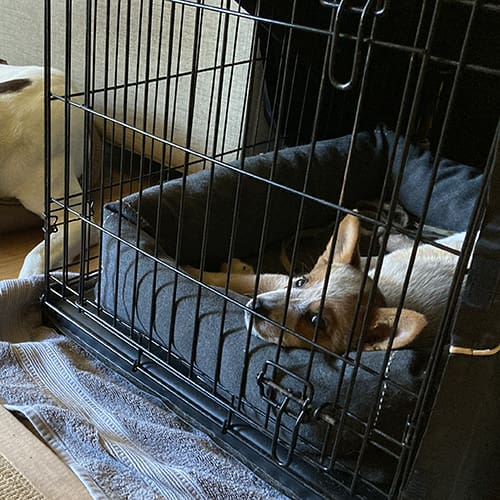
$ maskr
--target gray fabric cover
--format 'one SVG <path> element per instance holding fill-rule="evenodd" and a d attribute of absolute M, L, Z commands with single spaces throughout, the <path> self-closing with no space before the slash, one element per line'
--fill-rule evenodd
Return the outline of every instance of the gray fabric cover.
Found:
<path fill-rule="evenodd" d="M 139 210 L 141 215 L 141 227 L 154 237 L 158 213 L 160 218 L 158 241 L 167 254 L 175 258 L 179 219 L 183 226 L 180 243 L 180 262 L 195 265 L 199 263 L 206 208 L 210 208 L 207 245 L 205 252 L 208 267 L 216 267 L 227 259 L 236 197 L 239 193 L 234 255 L 244 259 L 257 253 L 261 228 L 264 222 L 266 199 L 270 195 L 267 244 L 280 242 L 294 232 L 297 223 L 301 196 L 276 187 L 269 188 L 263 180 L 270 179 L 276 183 L 303 192 L 306 176 L 308 180 L 305 192 L 332 203 L 338 203 L 341 190 L 351 136 L 317 142 L 309 164 L 310 146 L 282 149 L 275 158 L 273 153 L 263 154 L 245 159 L 243 170 L 253 173 L 256 177 L 251 178 L 219 166 L 188 176 L 183 189 L 183 179 L 176 179 L 144 191 L 141 196 L 133 195 L 123 200 L 122 215 L 136 222 Z M 345 186 L 343 206 L 352 206 L 356 201 L 376 198 L 380 196 L 386 166 L 387 146 L 385 139 L 380 133 L 364 132 L 358 135 L 353 149 L 350 167 Z M 317 203 L 306 201 L 304 211 L 304 227 L 319 227 L 330 224 L 335 215 L 335 211 Z M 117 205 L 111 205 L 110 210 L 118 210 Z M 161 196 L 161 205 L 158 211 L 158 201 Z M 235 161 L 234 168 L 242 168 Z"/>
<path fill-rule="evenodd" d="M 98 291 L 103 307 L 160 344 L 169 348 L 180 360 L 179 367 L 181 371 L 193 362 L 198 380 L 212 387 L 217 382 L 217 397 L 234 405 L 232 396 L 242 394 L 242 411 L 254 421 L 256 429 L 263 425 L 267 404 L 260 394 L 257 377 L 269 361 L 308 379 L 313 389 L 311 405 L 339 418 L 342 406 L 349 408 L 340 442 L 340 461 L 350 468 L 356 463 L 363 433 L 362 422 L 374 418 L 376 432 L 372 434 L 371 441 L 399 452 L 386 436 L 401 442 L 406 431 L 406 416 L 412 413 L 415 401 L 407 391 L 416 391 L 422 379 L 426 356 L 417 351 L 403 350 L 392 353 L 385 374 L 385 381 L 379 386 L 379 375 L 384 366 L 385 352 L 362 353 L 358 370 L 352 356 L 344 371 L 343 362 L 332 355 L 316 353 L 310 365 L 310 351 L 298 349 L 277 351 L 277 347 L 250 335 L 245 328 L 242 308 L 180 276 L 176 281 L 174 272 L 146 255 L 154 255 L 161 261 L 175 266 L 176 243 L 181 202 L 182 180 L 174 180 L 105 207 L 105 230 L 139 247 L 145 254 L 109 236 L 104 237 L 102 252 L 103 272 Z M 212 185 L 207 253 L 209 262 L 215 265 L 226 260 L 238 177 L 236 173 L 216 167 L 213 179 L 209 170 L 187 177 L 184 189 L 184 205 L 179 262 L 195 264 L 199 261 L 207 193 Z M 381 134 L 361 134 L 356 143 L 344 201 L 349 204 L 361 199 L 374 198 L 379 194 L 388 145 Z M 338 199 L 350 138 L 320 142 L 316 145 L 307 192 L 334 202 Z M 237 235 L 235 255 L 242 258 L 257 251 L 267 187 L 261 181 L 241 177 L 241 201 L 237 217 Z M 245 169 L 265 178 L 271 177 L 270 171 L 275 164 L 273 179 L 301 191 L 304 180 L 304 168 L 310 151 L 308 146 L 279 152 L 277 158 L 267 155 L 246 159 Z M 272 205 L 269 227 L 270 240 L 280 240 L 294 230 L 297 221 L 298 197 L 272 187 Z M 336 436 L 336 428 L 308 412 L 300 427 L 296 453 L 315 455 L 326 439 L 328 450 Z M 372 480 L 383 482 L 392 476 L 396 462 L 370 443 L 361 465 L 361 473 Z M 334 211 L 307 203 L 305 227 L 330 222 Z M 304 389 L 301 381 L 269 366 L 266 373 L 275 381 L 299 393 Z M 291 439 L 290 431 L 300 409 L 290 404 L 291 414 L 283 418 L 280 436 L 288 443 Z M 161 218 L 157 245 L 154 238 L 157 213 Z M 282 396 L 272 392 L 267 395 L 273 401 L 279 401 Z M 247 302 L 247 298 L 231 294 L 239 302 Z M 269 428 L 273 429 L 273 408 Z M 353 390 L 347 401 L 351 382 Z M 142 217 L 138 225 L 138 209 Z M 220 352 L 221 363 L 216 362 Z"/>
<path fill-rule="evenodd" d="M 443 158 L 436 163 L 435 179 L 433 179 L 435 158 L 431 151 L 411 145 L 409 149 L 399 194 L 399 200 L 406 210 L 421 219 L 424 212 L 425 203 L 428 192 L 432 187 L 432 194 L 424 224 L 458 232 L 466 230 L 478 196 L 483 180 L 481 171 L 473 167 Z M 400 138 L 396 144 L 396 154 L 392 169 L 392 175 L 395 180 L 403 164 L 404 139 Z M 396 142 L 393 133 L 387 132 L 387 139 L 392 145 Z"/>
<path fill-rule="evenodd" d="M 175 262 L 199 265 L 207 205 L 210 210 L 207 222 L 206 267 L 216 267 L 228 259 L 229 243 L 234 216 L 236 232 L 234 255 L 245 259 L 257 253 L 265 214 L 266 198 L 270 199 L 267 244 L 280 242 L 294 231 L 298 220 L 300 196 L 275 186 L 269 189 L 259 178 L 268 179 L 333 203 L 338 203 L 351 136 L 317 143 L 311 156 L 310 145 L 245 159 L 244 168 L 256 177 L 239 176 L 236 162 L 233 170 L 218 167 L 166 183 L 107 206 L 105 210 L 105 228 L 142 249 L 144 254 L 106 235 L 103 242 L 103 272 L 99 290 L 102 306 L 167 348 L 179 358 L 178 368 L 182 372 L 193 362 L 197 381 L 217 388 L 216 395 L 222 400 L 234 405 L 234 396 L 242 395 L 241 410 L 260 428 L 268 406 L 261 394 L 256 378 L 263 371 L 276 382 L 298 393 L 304 390 L 303 382 L 286 374 L 286 370 L 308 379 L 312 409 L 323 408 L 325 413 L 336 419 L 342 418 L 342 408 L 349 407 L 341 436 L 336 436 L 336 427 L 309 412 L 299 426 L 299 438 L 294 453 L 313 455 L 326 443 L 327 450 L 338 437 L 340 463 L 352 468 L 357 460 L 363 434 L 363 422 L 373 418 L 375 430 L 361 465 L 361 473 L 371 480 L 385 483 L 392 477 L 396 461 L 379 450 L 378 445 L 400 452 L 391 440 L 402 442 L 406 431 L 406 416 L 412 413 L 416 401 L 410 392 L 416 392 L 421 382 L 426 362 L 426 352 L 407 350 L 393 352 L 386 365 L 386 352 L 363 353 L 356 365 L 354 354 L 347 365 L 331 354 L 315 353 L 313 363 L 310 351 L 295 349 L 278 352 L 276 347 L 250 335 L 246 330 L 240 307 L 182 277 L 175 279 L 175 272 L 147 256 L 152 255 L 175 268 Z M 438 166 L 437 181 L 426 222 L 441 227 L 459 230 L 465 228 L 481 181 L 479 173 L 467 167 L 442 159 Z M 379 130 L 375 133 L 361 133 L 356 140 L 344 189 L 343 206 L 353 206 L 357 201 L 379 197 L 389 152 L 395 141 L 391 133 Z M 401 187 L 400 202 L 416 216 L 422 214 L 423 201 L 432 171 L 432 155 L 411 145 Z M 322 205 L 306 201 L 302 227 L 316 227 L 330 223 L 336 211 Z M 287 444 L 292 441 L 291 433 L 300 408 L 290 403 L 290 414 L 283 417 L 279 435 Z M 401 165 L 403 141 L 398 141 L 392 174 L 394 179 Z M 265 396 L 277 404 L 283 396 L 270 392 Z M 231 293 L 236 302 L 245 303 L 248 299 Z M 309 167 L 309 182 L 304 186 L 305 173 Z M 233 205 L 238 195 L 240 202 L 236 212 Z M 379 374 L 384 370 L 385 379 L 381 384 Z M 268 429 L 273 432 L 274 421 L 272 417 Z M 274 361 L 280 368 L 271 368 Z"/>
<path fill-rule="evenodd" d="M 257 378 L 267 361 L 276 361 L 277 347 L 248 334 L 245 328 L 242 309 L 206 290 L 201 290 L 186 278 L 180 277 L 175 285 L 174 272 L 160 265 L 156 268 L 152 260 L 128 246 L 106 236 L 103 248 L 103 271 L 101 283 L 101 297 L 106 310 L 115 311 L 121 319 L 165 346 L 171 346 L 171 352 L 187 362 L 184 368 L 192 361 L 198 372 L 198 381 L 205 381 L 210 388 L 217 379 L 217 397 L 231 403 L 231 395 L 243 394 L 242 409 L 255 423 L 256 429 L 263 425 L 266 405 L 260 394 Z M 388 380 L 378 388 L 378 376 L 384 363 L 385 352 L 364 353 L 360 361 L 364 366 L 357 371 L 348 365 L 342 378 L 342 362 L 329 355 L 315 353 L 309 380 L 314 390 L 312 405 L 317 408 L 327 405 L 326 411 L 337 416 L 344 405 L 350 406 L 340 448 L 341 452 L 340 461 L 354 467 L 361 441 L 362 426 L 355 420 L 366 421 L 372 408 L 377 408 L 375 428 L 398 441 L 403 440 L 406 420 L 401 416 L 411 414 L 415 401 L 405 390 L 416 391 L 421 381 L 426 358 L 416 351 L 402 350 L 393 352 L 386 373 Z M 314 455 L 313 449 L 321 446 L 326 435 L 329 447 L 335 436 L 335 429 L 327 435 L 328 424 L 309 415 L 300 427 L 300 438 L 296 452 Z M 366 477 L 383 483 L 391 476 L 396 463 L 370 445 L 361 470 Z M 306 349 L 282 350 L 277 361 L 279 365 L 301 376 L 305 376 L 311 355 Z M 136 241 L 137 227 L 110 210 L 107 217 L 106 228 L 113 232 L 120 230 L 122 238 L 129 241 Z M 277 370 L 272 379 L 288 388 L 301 392 L 303 384 Z M 154 240 L 141 230 L 139 244 L 141 249 L 152 254 L 155 250 Z M 283 423 L 289 430 L 300 407 L 290 404 L 295 416 L 284 418 Z M 349 404 L 345 400 L 350 383 L 356 381 Z M 380 435 L 374 435 L 372 440 L 386 446 L 389 442 Z M 161 250 L 157 257 L 168 263 L 175 263 Z M 328 409 L 334 400 L 338 390 L 340 395 L 337 409 Z M 290 440 L 290 433 L 285 430 L 279 435 L 286 440 Z M 222 354 L 220 365 L 216 363 L 218 352 Z M 175 317 L 172 322 L 171 312 L 172 304 L 175 310 Z M 120 246 L 118 267 L 116 261 L 118 244 Z M 245 357 L 245 347 L 248 342 L 249 356 Z M 277 401 L 283 396 L 268 394 Z M 397 381 L 398 387 L 394 386 L 389 380 Z M 224 319 L 221 313 L 225 306 L 226 312 Z M 119 286 L 115 295 L 115 283 Z M 179 370 L 183 370 L 182 361 Z"/>

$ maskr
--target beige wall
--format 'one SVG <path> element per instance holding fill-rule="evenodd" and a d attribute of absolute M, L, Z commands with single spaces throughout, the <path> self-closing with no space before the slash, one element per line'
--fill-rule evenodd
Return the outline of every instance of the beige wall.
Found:
<path fill-rule="evenodd" d="M 72 21 L 71 77 L 77 88 L 83 89 L 84 71 L 87 64 L 91 67 L 93 79 L 92 88 L 97 90 L 93 103 L 94 109 L 131 126 L 182 145 L 190 144 L 193 149 L 208 156 L 238 148 L 242 141 L 241 130 L 247 107 L 245 102 L 250 74 L 254 26 L 252 21 L 230 15 L 228 19 L 227 51 L 223 56 L 223 40 L 217 40 L 219 25 L 223 27 L 227 16 L 208 10 L 203 11 L 200 48 L 195 80 L 191 73 L 197 9 L 176 4 L 174 13 L 171 2 L 153 1 L 150 27 L 148 21 L 148 2 L 144 2 L 145 8 L 140 23 L 139 0 L 132 2 L 128 56 L 129 71 L 126 72 L 126 29 L 127 13 L 124 7 L 118 12 L 118 0 L 112 0 L 110 11 L 106 11 L 106 1 L 99 1 L 97 12 L 92 15 L 98 21 L 95 36 L 95 60 L 85 62 L 85 2 L 74 1 Z M 16 65 L 43 64 L 43 2 L 30 0 L 2 0 L 0 8 L 0 57 Z M 106 134 L 115 141 L 160 160 L 163 155 L 163 143 L 147 138 L 144 144 L 141 136 L 128 129 L 107 124 Z M 52 65 L 64 70 L 65 52 L 65 0 L 52 0 Z M 135 84 L 155 77 L 158 63 L 160 78 L 168 75 L 167 63 L 170 34 L 173 34 L 171 77 L 158 83 L 154 82 Z M 172 156 L 167 149 L 166 163 L 177 165 L 183 164 L 185 153 L 177 148 L 172 148 Z M 191 88 L 195 85 L 192 137 L 187 135 Z M 253 115 L 259 113 L 258 96 L 256 91 L 251 109 Z M 146 74 L 148 37 L 151 41 L 149 56 L 151 70 Z M 259 136 L 266 137 L 267 131 L 260 118 Z M 220 107 L 220 124 L 216 119 L 216 107 Z M 207 4 L 221 5 L 218 0 L 207 0 Z M 167 89 L 172 97 L 166 106 Z M 106 29 L 106 20 L 109 16 L 111 29 Z M 112 88 L 129 82 L 127 88 Z M 225 155 L 224 160 L 231 160 L 235 155 Z M 256 135 L 251 126 L 250 134 L 252 138 Z M 223 87 L 218 98 L 220 80 Z M 232 62 L 240 63 L 232 69 Z M 105 108 L 105 95 L 109 102 Z M 159 25 L 163 14 L 163 26 Z M 236 2 L 231 8 L 238 9 Z"/>

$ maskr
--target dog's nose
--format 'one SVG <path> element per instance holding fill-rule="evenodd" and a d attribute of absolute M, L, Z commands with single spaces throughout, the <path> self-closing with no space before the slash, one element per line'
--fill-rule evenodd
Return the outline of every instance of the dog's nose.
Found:
<path fill-rule="evenodd" d="M 258 297 L 257 297 L 249 303 L 249 307 L 250 307 L 256 312 L 261 315 L 266 316 L 267 316 L 268 309 L 265 304 L 263 300 Z"/>

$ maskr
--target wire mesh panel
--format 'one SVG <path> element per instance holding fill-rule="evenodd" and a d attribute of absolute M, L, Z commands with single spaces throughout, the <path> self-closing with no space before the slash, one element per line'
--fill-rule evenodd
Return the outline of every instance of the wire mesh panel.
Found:
<path fill-rule="evenodd" d="M 394 498 L 416 488 L 412 472 L 442 376 L 455 327 L 485 354 L 494 355 L 500 342 L 493 323 L 495 300 L 488 302 L 481 330 L 458 314 L 475 295 L 473 284 L 480 281 L 493 296 L 498 282 L 484 279 L 474 264 L 487 247 L 491 270 L 499 263 L 495 164 L 499 138 L 500 82 L 498 25 L 500 10 L 495 2 L 462 0 L 424 1 L 361 0 L 357 1 L 177 0 L 88 0 L 85 5 L 67 0 L 64 6 L 46 0 L 47 135 L 46 313 L 59 327 L 120 370 L 155 393 L 291 496 Z M 63 123 L 65 196 L 57 197 L 50 178 L 56 175 L 50 132 Z M 69 186 L 72 169 L 84 165 L 77 191 Z M 64 69 L 64 85 L 55 87 L 49 67 Z M 450 350 L 461 356 L 471 347 L 457 340 Z M 63 117 L 53 111 L 55 103 L 64 105 Z M 54 233 L 64 236 L 61 248 L 55 244 Z"/>

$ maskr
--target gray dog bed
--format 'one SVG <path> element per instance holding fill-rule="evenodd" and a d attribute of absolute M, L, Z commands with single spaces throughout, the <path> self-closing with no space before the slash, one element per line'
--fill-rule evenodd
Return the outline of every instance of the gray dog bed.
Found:
<path fill-rule="evenodd" d="M 234 301 L 229 301 L 181 276 L 159 262 L 199 265 L 207 199 L 210 212 L 205 250 L 207 267 L 215 268 L 227 261 L 236 195 L 240 201 L 236 215 L 234 255 L 246 260 L 258 252 L 266 197 L 270 197 L 268 244 L 272 246 L 293 234 L 298 220 L 300 196 L 274 186 L 271 190 L 257 178 L 269 179 L 300 192 L 304 189 L 305 170 L 309 168 L 308 194 L 336 204 L 338 199 L 351 137 L 318 142 L 309 163 L 310 146 L 282 150 L 277 156 L 266 154 L 246 159 L 243 168 L 253 176 L 239 175 L 236 162 L 234 171 L 219 167 L 189 176 L 186 180 L 177 179 L 105 206 L 105 229 L 125 241 L 120 243 L 113 237 L 105 236 L 102 249 L 103 268 L 97 291 L 104 310 L 118 316 L 126 325 L 133 325 L 143 344 L 150 341 L 159 346 L 159 355 L 176 360 L 178 369 L 214 393 L 219 400 L 240 410 L 257 428 L 265 428 L 270 436 L 277 431 L 284 445 L 279 458 L 286 462 L 287 450 L 292 450 L 290 457 L 307 456 L 317 461 L 322 448 L 327 454 L 336 441 L 340 469 L 353 470 L 358 459 L 366 422 L 370 419 L 374 428 L 360 464 L 360 474 L 370 480 L 385 483 L 392 478 L 398 461 L 386 451 L 399 455 L 408 429 L 407 418 L 412 414 L 426 365 L 426 353 L 409 349 L 392 352 L 366 352 L 358 358 L 352 353 L 347 362 L 331 354 L 300 349 L 282 350 L 248 334 L 241 307 L 249 298 L 230 293 Z M 354 206 L 357 201 L 379 198 L 386 169 L 388 150 L 394 139 L 389 133 L 359 133 L 353 150 L 351 168 L 345 189 L 344 205 Z M 303 221 L 304 228 L 330 224 L 335 216 L 335 210 L 306 200 Z M 430 165 L 429 154 L 413 148 L 406 168 L 414 183 L 416 177 L 428 178 Z M 265 383 L 265 379 L 286 388 L 298 398 L 289 401 L 278 431 L 275 424 L 280 415 L 279 405 L 284 396 Z M 453 220 L 441 220 L 441 227 L 457 229 L 457 213 L 453 211 Z M 411 196 L 411 181 L 405 177 L 402 196 Z M 467 219 L 468 205 L 462 203 L 463 213 L 460 223 Z M 469 177 L 475 183 L 481 175 L 471 169 Z M 309 404 L 303 413 L 300 401 L 309 397 Z M 454 193 L 458 205 L 464 193 L 456 189 Z M 449 169 L 449 162 L 443 161 L 438 168 Z M 443 171 L 441 176 L 450 183 L 450 176 Z M 182 229 L 179 233 L 179 215 L 182 211 Z M 459 175 L 464 175 L 463 169 L 454 164 Z M 139 252 L 125 242 L 138 246 L 143 251 Z M 418 198 L 412 207 L 420 207 Z"/>

